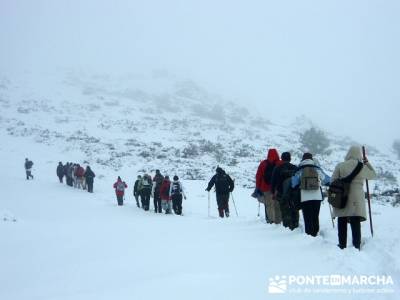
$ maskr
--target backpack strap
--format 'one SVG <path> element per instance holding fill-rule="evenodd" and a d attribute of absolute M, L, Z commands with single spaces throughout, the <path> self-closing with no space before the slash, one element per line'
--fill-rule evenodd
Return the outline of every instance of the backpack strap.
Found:
<path fill-rule="evenodd" d="M 354 178 L 359 174 L 363 167 L 363 163 L 359 161 L 355 169 L 346 177 L 342 178 L 343 181 L 347 183 L 351 183 Z"/>

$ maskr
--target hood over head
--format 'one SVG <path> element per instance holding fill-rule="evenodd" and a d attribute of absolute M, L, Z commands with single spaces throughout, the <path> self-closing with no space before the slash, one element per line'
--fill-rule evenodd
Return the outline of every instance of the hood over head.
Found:
<path fill-rule="evenodd" d="M 225 174 L 225 172 L 221 167 L 217 167 L 216 169 L 216 173 L 219 175 L 221 175 Z"/>
<path fill-rule="evenodd" d="M 353 145 L 355 146 L 351 146 L 345 158 L 345 160 L 349 160 L 352 159 L 361 161 L 362 160 L 362 156 L 361 147 L 359 146 Z"/>
<path fill-rule="evenodd" d="M 272 148 L 268 150 L 267 159 L 270 162 L 274 163 L 278 161 L 279 161 L 279 156 L 278 151 L 274 148 Z"/>

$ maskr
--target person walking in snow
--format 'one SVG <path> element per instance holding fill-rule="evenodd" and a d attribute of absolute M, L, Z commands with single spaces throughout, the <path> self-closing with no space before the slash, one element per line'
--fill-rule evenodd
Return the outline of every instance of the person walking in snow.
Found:
<path fill-rule="evenodd" d="M 85 171 L 84 176 L 86 183 L 87 187 L 87 191 L 90 193 L 93 193 L 93 189 L 95 174 L 91 169 L 90 166 L 87 166 Z"/>
<path fill-rule="evenodd" d="M 216 195 L 216 199 L 218 208 L 219 215 L 222 219 L 224 216 L 224 212 L 226 217 L 229 217 L 229 198 L 230 194 L 234 189 L 234 182 L 230 176 L 221 168 L 217 166 L 216 173 L 211 179 L 208 184 L 206 191 L 210 192 L 210 191 L 215 184 Z"/>
<path fill-rule="evenodd" d="M 120 176 L 118 176 L 118 178 L 116 182 L 114 183 L 113 188 L 115 189 L 117 200 L 118 206 L 122 206 L 123 204 L 124 193 L 126 188 L 128 187 L 126 183 L 123 181 L 122 180 Z"/>
<path fill-rule="evenodd" d="M 352 234 L 352 242 L 354 247 L 360 250 L 361 244 L 361 222 L 366 221 L 367 219 L 365 195 L 363 187 L 365 180 L 371 180 L 376 179 L 377 175 L 374 169 L 367 159 L 363 160 L 360 146 L 352 146 L 348 151 L 344 162 L 339 163 L 336 167 L 332 175 L 332 182 L 336 179 L 346 177 L 357 167 L 358 163 L 363 163 L 363 167 L 356 177 L 352 180 L 346 205 L 343 209 L 333 207 L 333 217 L 338 217 L 338 230 L 339 248 L 344 249 L 347 245 L 347 224 L 350 223 Z"/>
<path fill-rule="evenodd" d="M 85 169 L 79 164 L 77 164 L 75 168 L 75 172 L 74 173 L 75 177 L 76 185 L 75 187 L 79 189 L 79 188 L 83 189 L 84 185 L 84 181 Z"/>
<path fill-rule="evenodd" d="M 136 201 L 136 204 L 139 209 L 140 207 L 139 201 L 140 191 L 140 183 L 142 179 L 142 176 L 140 175 L 138 175 L 137 179 L 134 184 L 133 195 Z M 143 206 L 143 201 L 142 204 Z"/>
<path fill-rule="evenodd" d="M 26 174 L 26 178 L 27 180 L 32 179 L 34 178 L 32 174 L 32 168 L 34 163 L 30 160 L 27 158 L 26 157 L 24 166 L 25 168 Z"/>
<path fill-rule="evenodd" d="M 64 167 L 62 163 L 63 162 L 59 162 L 59 163 L 56 170 L 57 177 L 59 178 L 60 183 L 63 183 L 64 171 Z"/>
<path fill-rule="evenodd" d="M 301 161 L 295 174 L 292 178 L 292 187 L 294 188 L 300 185 L 301 199 L 301 205 L 306 235 L 317 236 L 319 229 L 319 215 L 321 203 L 323 200 L 321 185 L 328 185 L 330 182 L 330 178 L 315 162 L 311 153 L 304 153 Z"/>
<path fill-rule="evenodd" d="M 170 190 L 169 194 L 172 201 L 172 206 L 175 213 L 175 214 L 180 215 L 182 214 L 182 199 L 183 197 L 186 201 L 186 195 L 185 195 L 182 183 L 179 180 L 179 178 L 176 174 L 173 178 L 173 181 L 170 186 Z"/>
<path fill-rule="evenodd" d="M 150 207 L 150 200 L 152 188 L 152 180 L 150 176 L 151 175 L 145 174 L 142 179 L 140 185 L 140 191 L 142 199 L 142 208 L 146 211 L 148 211 Z"/>
<path fill-rule="evenodd" d="M 279 203 L 273 199 L 271 190 L 272 176 L 274 168 L 280 163 L 278 151 L 274 148 L 268 149 L 267 159 L 263 160 L 259 165 L 256 175 L 256 189 L 261 192 L 262 192 L 262 196 L 258 198 L 259 202 L 264 204 L 265 210 L 265 214 L 266 222 L 270 224 L 274 223 L 279 225 L 281 222 L 281 215 Z"/>
<path fill-rule="evenodd" d="M 298 227 L 299 221 L 299 214 L 298 210 L 293 208 L 290 204 L 291 190 L 291 178 L 297 170 L 296 166 L 290 163 L 291 159 L 291 154 L 288 152 L 282 152 L 281 159 L 282 163 L 276 167 L 273 172 L 271 186 L 271 191 L 274 199 L 278 201 L 280 208 L 283 226 L 288 228 L 292 230 Z"/>
<path fill-rule="evenodd" d="M 162 213 L 161 200 L 160 193 L 160 189 L 164 179 L 164 177 L 160 172 L 160 170 L 156 170 L 156 173 L 153 179 L 152 196 L 153 194 L 154 209 L 155 213 Z"/>
<path fill-rule="evenodd" d="M 172 200 L 170 197 L 170 188 L 171 182 L 169 178 L 169 176 L 165 176 L 161 186 L 160 189 L 160 194 L 162 209 L 164 210 L 166 214 L 171 214 L 172 206 Z"/>

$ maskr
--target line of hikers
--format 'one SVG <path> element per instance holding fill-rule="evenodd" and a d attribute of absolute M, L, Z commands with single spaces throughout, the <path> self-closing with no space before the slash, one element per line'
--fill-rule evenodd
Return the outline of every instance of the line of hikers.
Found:
<path fill-rule="evenodd" d="M 150 208 L 150 198 L 153 198 L 154 213 L 160 213 L 171 214 L 173 212 L 178 215 L 182 215 L 182 205 L 183 199 L 187 199 L 184 188 L 177 174 L 173 178 L 172 182 L 168 175 L 164 176 L 161 174 L 160 170 L 156 170 L 156 174 L 153 178 L 148 174 L 138 175 L 137 179 L 134 184 L 133 193 L 138 208 L 142 208 L 147 212 Z M 229 217 L 229 196 L 234 188 L 234 182 L 228 174 L 221 168 L 217 166 L 216 173 L 211 179 L 206 189 L 209 192 L 215 184 L 216 196 L 219 215 L 222 219 L 224 216 Z M 116 195 L 118 205 L 122 207 L 126 188 L 129 186 L 118 176 L 117 180 L 113 185 Z"/>
<path fill-rule="evenodd" d="M 353 177 L 348 190 L 347 201 L 343 208 L 333 207 L 332 218 L 338 217 L 338 230 L 339 248 L 344 249 L 347 245 L 347 223 L 351 224 L 353 245 L 356 249 L 360 249 L 361 243 L 361 222 L 366 220 L 366 204 L 363 186 L 365 180 L 371 180 L 376 178 L 376 172 L 366 158 L 362 157 L 361 147 L 357 146 L 351 146 L 344 161 L 337 165 L 331 177 L 327 175 L 319 165 L 315 162 L 311 153 L 304 153 L 298 166 L 291 164 L 291 153 L 283 152 L 280 158 L 277 149 L 269 149 L 266 159 L 261 162 L 256 172 L 256 188 L 252 196 L 258 199 L 259 203 L 264 204 L 266 221 L 270 224 L 282 224 L 292 230 L 299 226 L 299 210 L 302 210 L 306 235 L 317 236 L 319 229 L 319 216 L 321 201 L 325 200 L 322 186 L 329 186 L 331 182 L 339 178 L 344 178 L 353 173 Z"/>
<path fill-rule="evenodd" d="M 168 175 L 164 176 L 161 174 L 160 170 L 156 170 L 156 174 L 153 178 L 148 174 L 138 175 L 137 179 L 134 184 L 133 193 L 134 199 L 135 197 L 137 207 L 141 208 L 147 211 L 150 209 L 150 198 L 153 198 L 154 212 L 157 213 L 162 213 L 164 209 L 165 214 L 171 214 L 173 209 L 175 214 L 180 215 L 182 214 L 182 201 L 187 198 L 182 184 L 177 175 L 173 177 L 172 183 Z M 116 194 L 118 206 L 122 206 L 125 192 L 125 189 L 129 186 L 118 176 L 117 180 L 113 185 Z"/>
<path fill-rule="evenodd" d="M 67 185 L 76 188 L 86 190 L 86 188 L 89 193 L 93 193 L 93 187 L 95 174 L 88 165 L 85 170 L 80 164 L 76 163 L 68 162 L 64 165 L 60 161 L 57 167 L 56 173 L 60 183 L 63 183 L 63 179 L 65 176 Z"/>

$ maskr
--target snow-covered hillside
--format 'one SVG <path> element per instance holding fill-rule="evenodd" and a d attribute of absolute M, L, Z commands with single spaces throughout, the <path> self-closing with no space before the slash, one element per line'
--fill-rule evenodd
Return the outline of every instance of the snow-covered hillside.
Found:
<path fill-rule="evenodd" d="M 238 186 L 234 194 L 239 217 L 236 217 L 231 202 L 232 216 L 228 219 L 218 219 L 214 197 L 211 193 L 211 217 L 207 218 L 207 195 L 204 191 L 206 181 L 184 180 L 188 196 L 184 204 L 184 216 L 154 214 L 137 208 L 130 192 L 126 196 L 126 206 L 117 207 L 112 184 L 120 172 L 98 165 L 96 172 L 103 175 L 95 180 L 94 195 L 59 183 L 55 175 L 55 166 L 61 154 L 57 152 L 57 146 L 28 142 L 27 138 L 3 135 L 1 147 L 2 157 L 0 179 L 2 186 L 0 190 L 0 298 L 9 300 L 100 299 L 272 299 L 277 296 L 268 293 L 269 280 L 278 275 L 322 275 L 339 274 L 356 276 L 373 275 L 390 275 L 395 283 L 385 295 L 375 292 L 363 293 L 363 299 L 396 299 L 400 277 L 399 241 L 400 231 L 396 222 L 399 212 L 398 208 L 381 205 L 372 205 L 376 237 L 370 238 L 368 223 L 362 223 L 363 247 L 361 253 L 350 247 L 342 252 L 337 247 L 336 230 L 332 228 L 327 203 L 321 206 L 321 231 L 317 238 L 307 237 L 303 231 L 303 226 L 292 232 L 280 226 L 264 224 L 263 216 L 257 218 L 257 202 L 249 196 L 249 190 Z M 344 295 L 338 292 L 311 294 L 304 291 L 296 294 L 299 299 L 341 298 L 346 299 L 361 299 L 359 294 Z M 24 177 L 23 158 L 27 152 L 35 156 L 34 181 L 26 181 Z M 131 189 L 134 172 L 125 171 L 123 175 Z M 294 295 L 288 292 L 278 299 L 293 299 Z M 73 159 L 80 155 L 79 150 L 75 157 L 72 153 L 67 156 Z"/>
<path fill-rule="evenodd" d="M 159 71 L 148 75 L 104 76 L 73 72 L 45 74 L 26 73 L 22 76 L 2 75 L 0 81 L 0 133 L 18 137 L 26 137 L 27 141 L 56 146 L 60 161 L 70 160 L 73 152 L 77 161 L 86 162 L 94 166 L 102 166 L 115 170 L 129 170 L 132 177 L 138 171 L 162 170 L 166 173 L 176 173 L 187 179 L 206 179 L 218 164 L 224 166 L 241 186 L 253 187 L 255 171 L 260 160 L 264 158 L 268 148 L 275 147 L 280 151 L 291 151 L 296 163 L 304 151 L 298 135 L 311 126 L 312 122 L 303 116 L 285 124 L 274 124 L 265 117 L 268 113 L 258 112 L 239 106 L 233 102 L 211 93 L 190 81 L 182 81 L 165 72 Z M 368 146 L 371 161 L 381 176 L 371 191 L 379 194 L 397 188 L 397 181 L 400 176 L 400 163 L 392 153 L 385 153 Z M 355 143 L 351 138 L 339 137 L 330 134 L 330 154 L 315 157 L 328 172 L 333 172 L 334 165 L 341 161 L 350 145 Z M 380 196 L 381 200 L 395 202 L 395 195 L 391 197 Z M 30 155 L 27 148 L 26 156 Z"/>
<path fill-rule="evenodd" d="M 293 233 L 280 226 L 265 224 L 262 213 L 257 217 L 258 203 L 250 196 L 257 166 L 269 147 L 275 147 L 282 151 L 292 151 L 296 163 L 302 151 L 298 133 L 310 126 L 308 119 L 300 118 L 288 124 L 276 124 L 203 89 L 189 81 L 181 81 L 161 71 L 149 76 L 92 76 L 76 73 L 14 76 L 8 75 L 0 78 L 0 152 L 1 156 L 0 193 L 0 299 L 41 299 L 251 299 L 294 298 L 293 292 L 300 299 L 342 298 L 349 299 L 395 299 L 399 292 L 400 270 L 400 230 L 397 225 L 399 208 L 385 203 L 395 201 L 395 196 L 376 195 L 373 199 L 374 238 L 370 238 L 368 221 L 362 223 L 363 244 L 361 253 L 350 247 L 341 252 L 337 246 L 337 231 L 333 229 L 327 204 L 322 204 L 320 217 L 321 229 L 318 238 L 305 236 L 302 223 Z M 183 177 L 188 197 L 183 206 L 184 216 L 162 215 L 142 211 L 135 206 L 131 191 L 136 174 L 143 172 L 152 172 L 156 169 Z M 347 291 L 313 292 L 290 290 L 278 297 L 269 293 L 270 282 L 277 276 L 304 275 L 331 275 L 335 274 L 357 276 L 391 276 L 395 285 L 373 287 L 375 291 L 347 287 Z M 211 194 L 211 217 L 207 216 L 207 193 L 203 190 L 218 163 L 236 178 L 235 201 L 240 216 L 236 216 L 231 202 L 231 219 L 217 219 L 215 195 Z M 55 172 L 58 161 L 71 161 L 91 165 L 96 175 L 93 194 L 59 184 Z M 337 162 L 342 160 L 352 140 L 341 137 L 331 137 L 331 155 L 316 157 L 329 173 Z M 393 155 L 370 148 L 370 161 L 381 174 L 388 172 L 399 179 L 400 165 Z M 117 207 L 112 184 L 118 175 L 128 182 L 130 192 L 126 196 L 126 206 Z M 371 183 L 372 191 L 378 194 L 397 187 L 397 183 L 382 176 L 379 181 Z M 34 181 L 26 181 L 23 165 L 26 156 L 34 161 Z"/>

